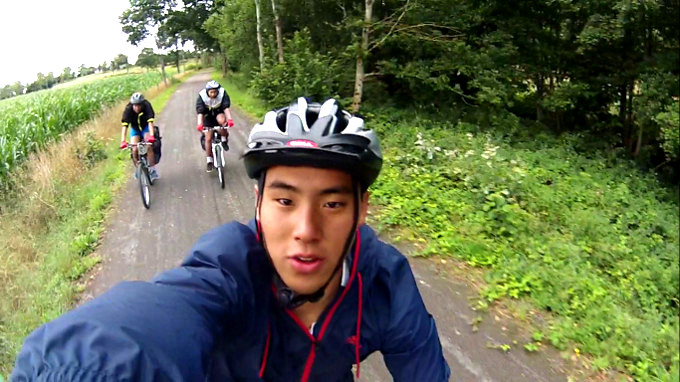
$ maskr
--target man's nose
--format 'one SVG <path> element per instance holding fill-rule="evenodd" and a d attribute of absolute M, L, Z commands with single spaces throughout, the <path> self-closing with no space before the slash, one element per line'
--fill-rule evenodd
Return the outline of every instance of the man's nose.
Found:
<path fill-rule="evenodd" d="M 299 209 L 296 219 L 294 233 L 294 239 L 306 242 L 311 242 L 319 239 L 321 235 L 321 224 L 320 213 L 310 206 L 304 206 Z"/>

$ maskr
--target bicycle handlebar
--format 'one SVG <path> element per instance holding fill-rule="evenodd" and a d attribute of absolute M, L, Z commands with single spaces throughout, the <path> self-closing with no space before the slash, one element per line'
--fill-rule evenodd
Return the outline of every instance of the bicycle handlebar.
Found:
<path fill-rule="evenodd" d="M 204 126 L 203 130 L 204 132 L 212 130 L 227 130 L 230 128 L 227 126 L 222 126 L 208 127 Z"/>

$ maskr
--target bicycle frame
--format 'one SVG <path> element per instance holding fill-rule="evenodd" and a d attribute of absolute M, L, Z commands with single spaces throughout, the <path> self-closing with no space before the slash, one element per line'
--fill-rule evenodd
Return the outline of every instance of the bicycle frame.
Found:
<path fill-rule="evenodd" d="M 224 150 L 221 144 L 221 136 L 218 131 L 222 129 L 226 129 L 228 127 L 218 126 L 216 127 L 209 127 L 204 129 L 204 131 L 211 130 L 210 134 L 212 135 L 211 144 L 211 148 L 213 155 L 214 165 L 217 171 L 218 175 L 218 180 L 222 189 L 225 187 L 224 174 L 224 168 L 226 164 L 224 154 Z"/>
<path fill-rule="evenodd" d="M 151 194 L 150 196 L 150 188 L 153 184 L 149 173 L 150 171 L 147 156 L 148 147 L 153 143 L 143 142 L 138 143 L 132 143 L 128 145 L 132 161 L 134 162 L 133 148 L 137 146 L 138 152 L 138 158 L 135 170 L 137 178 L 139 182 L 142 201 L 145 208 L 150 209 Z"/>

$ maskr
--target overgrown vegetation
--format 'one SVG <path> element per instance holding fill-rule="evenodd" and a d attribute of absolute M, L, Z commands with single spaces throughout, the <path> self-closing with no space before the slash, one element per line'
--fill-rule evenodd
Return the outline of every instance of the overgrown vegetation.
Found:
<path fill-rule="evenodd" d="M 0 199 L 0 241 L 7 244 L 0 247 L 0 340 L 0 376 L 9 374 L 12 369 L 15 355 L 26 335 L 41 324 L 55 318 L 68 310 L 86 283 L 81 277 L 100 260 L 92 253 L 97 246 L 108 208 L 119 186 L 129 179 L 129 155 L 119 150 L 116 143 L 120 127 L 120 117 L 124 104 L 105 112 L 98 118 L 64 135 L 60 141 L 37 153 L 30 154 L 29 165 L 25 163 L 10 173 L 16 180 L 16 187 Z M 144 92 L 159 113 L 179 83 L 175 80 L 175 84 L 156 98 L 157 90 Z"/>
<path fill-rule="evenodd" d="M 662 185 L 654 174 L 637 168 L 632 160 L 621 159 L 616 151 L 589 151 L 578 133 L 553 134 L 523 122 L 509 114 L 484 115 L 475 108 L 460 108 L 453 116 L 429 114 L 415 109 L 388 108 L 370 103 L 364 110 L 368 125 L 376 129 L 382 139 L 385 161 L 380 178 L 372 188 L 372 203 L 378 206 L 375 218 L 381 227 L 399 227 L 408 234 L 404 238 L 422 246 L 421 256 L 436 255 L 457 260 L 485 271 L 485 283 L 474 306 L 483 310 L 501 299 L 528 302 L 539 311 L 525 317 L 534 330 L 532 341 L 524 347 L 533 352 L 548 344 L 578 356 L 587 355 L 594 370 L 616 369 L 639 380 L 678 380 L 680 328 L 679 222 L 678 189 Z M 253 114 L 261 116 L 266 109 L 256 101 L 239 73 L 221 79 L 237 105 L 246 104 Z"/>
<path fill-rule="evenodd" d="M 25 160 L 30 153 L 38 151 L 67 132 L 75 128 L 115 103 L 126 98 L 135 91 L 147 88 L 158 83 L 161 79 L 158 73 L 140 74 L 116 76 L 65 88 L 47 90 L 5 100 L 0 103 L 0 164 L 0 190 L 7 191 L 11 186 L 10 172 Z"/>
<path fill-rule="evenodd" d="M 222 64 L 250 76 L 257 94 L 273 106 L 288 102 L 290 95 L 337 96 L 346 100 L 352 98 L 356 107 L 361 107 L 361 90 L 365 100 L 403 108 L 415 107 L 423 111 L 452 110 L 468 104 L 477 106 L 489 114 L 510 113 L 526 121 L 536 122 L 552 133 L 580 133 L 594 150 L 616 148 L 622 158 L 633 158 L 638 166 L 652 169 L 677 182 L 677 119 L 680 66 L 680 3 L 674 0 L 632 1 L 627 0 L 553 1 L 446 1 L 442 0 L 370 1 L 323 0 L 305 3 L 301 13 L 299 2 L 282 0 L 256 2 L 240 0 L 213 3 L 203 29 L 219 43 Z M 279 56 L 273 3 L 278 10 L 283 55 Z M 258 29 L 255 13 L 258 6 L 260 15 Z"/>
<path fill-rule="evenodd" d="M 488 269 L 477 306 L 483 308 L 502 298 L 528 299 L 537 307 L 551 313 L 549 321 L 540 328 L 545 340 L 560 349 L 573 348 L 593 356 L 593 366 L 597 369 L 615 368 L 626 371 L 640 380 L 678 380 L 679 309 L 678 230 L 679 225 L 677 195 L 661 187 L 653 175 L 631 169 L 631 164 L 593 153 L 587 157 L 574 151 L 573 146 L 578 137 L 541 135 L 529 141 L 512 141 L 502 134 L 503 128 L 483 129 L 474 124 L 462 122 L 455 123 L 424 117 L 414 118 L 393 110 L 373 109 L 371 126 L 379 130 L 385 150 L 385 167 L 372 193 L 373 201 L 380 205 L 378 219 L 381 224 L 408 227 L 412 240 L 421 242 L 425 248 L 422 254 L 457 258 L 473 266 Z"/>

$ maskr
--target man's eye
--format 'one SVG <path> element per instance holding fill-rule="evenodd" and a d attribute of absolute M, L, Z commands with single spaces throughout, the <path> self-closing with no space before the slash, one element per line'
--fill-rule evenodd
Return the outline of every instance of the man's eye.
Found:
<path fill-rule="evenodd" d="M 280 198 L 275 201 L 284 206 L 287 206 L 292 205 L 292 201 L 290 199 Z"/>
<path fill-rule="evenodd" d="M 327 202 L 325 205 L 326 207 L 334 209 L 343 207 L 346 204 L 342 202 L 333 201 L 335 202 Z"/>

